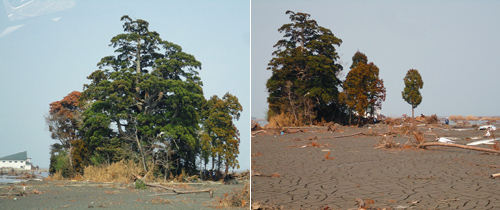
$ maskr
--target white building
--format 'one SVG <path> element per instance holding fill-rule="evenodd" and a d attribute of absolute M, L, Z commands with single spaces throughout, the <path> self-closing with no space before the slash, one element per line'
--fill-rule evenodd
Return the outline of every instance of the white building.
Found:
<path fill-rule="evenodd" d="M 3 157 L 0 158 L 0 168 L 9 168 L 20 169 L 31 170 L 32 165 L 31 160 L 32 159 L 27 157 L 27 152 L 25 151 Z"/>

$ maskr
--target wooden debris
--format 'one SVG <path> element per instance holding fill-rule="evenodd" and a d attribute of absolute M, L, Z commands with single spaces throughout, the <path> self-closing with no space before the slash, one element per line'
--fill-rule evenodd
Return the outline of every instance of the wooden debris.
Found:
<path fill-rule="evenodd" d="M 366 134 L 362 132 L 360 132 L 356 133 L 347 135 L 335 136 L 329 138 L 339 138 L 350 137 L 360 135 L 366 135 Z"/>
<path fill-rule="evenodd" d="M 268 133 L 264 130 L 257 130 L 259 131 L 254 131 L 250 134 L 253 135 L 262 134 L 266 134 Z"/>
<path fill-rule="evenodd" d="M 464 145 L 447 143 L 435 142 L 425 142 L 418 145 L 419 148 L 424 148 L 430 146 L 438 146 L 455 147 L 465 149 L 475 150 L 484 152 L 499 153 L 500 153 L 500 150 L 489 149 L 485 148 L 475 147 Z"/>
<path fill-rule="evenodd" d="M 499 177 L 500 175 L 500 173 L 495 173 L 497 174 L 491 174 L 490 178 L 492 178 Z"/>
<path fill-rule="evenodd" d="M 168 187 L 160 185 L 143 182 L 147 185 L 145 186 L 160 188 L 173 191 L 173 194 L 185 194 L 198 193 L 207 192 L 210 194 L 210 198 L 213 198 L 213 190 L 212 188 L 199 190 L 189 191 L 179 191 L 173 188 Z M 144 178 L 132 172 L 131 172 L 136 179 L 139 179 L 144 180 L 145 176 Z"/>
<path fill-rule="evenodd" d="M 364 201 L 362 199 L 358 198 L 355 199 L 357 206 L 358 204 L 358 208 L 365 208 L 365 204 L 366 205 Z"/>
<path fill-rule="evenodd" d="M 211 198 L 213 198 L 213 190 L 211 188 L 207 189 L 198 190 L 186 191 L 177 191 L 176 189 L 160 185 L 145 183 L 147 185 L 145 186 L 154 187 L 170 190 L 173 191 L 174 194 L 185 194 L 198 193 L 207 192 L 209 193 Z"/>

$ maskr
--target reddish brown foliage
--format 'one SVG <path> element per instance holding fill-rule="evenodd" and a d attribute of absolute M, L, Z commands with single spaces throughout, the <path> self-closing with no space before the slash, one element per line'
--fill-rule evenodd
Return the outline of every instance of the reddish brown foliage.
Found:
<path fill-rule="evenodd" d="M 77 91 L 73 91 L 65 97 L 60 101 L 56 101 L 50 104 L 50 109 L 49 113 L 52 115 L 53 114 L 58 114 L 65 117 L 69 118 L 73 118 L 73 114 L 72 112 L 80 107 L 79 104 L 79 100 L 81 93 Z"/>

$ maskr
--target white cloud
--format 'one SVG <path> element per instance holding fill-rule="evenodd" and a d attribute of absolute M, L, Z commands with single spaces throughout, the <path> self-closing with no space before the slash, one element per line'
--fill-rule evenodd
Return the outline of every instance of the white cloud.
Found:
<path fill-rule="evenodd" d="M 62 18 L 61 17 L 57 17 L 55 18 L 50 19 L 54 21 L 58 21 Z"/>
<path fill-rule="evenodd" d="M 20 24 L 22 25 L 11 26 L 7 28 L 4 30 L 3 31 L 0 35 L 0 39 L 1 38 L 4 36 L 9 34 L 23 26 L 24 26 L 24 24 Z"/>

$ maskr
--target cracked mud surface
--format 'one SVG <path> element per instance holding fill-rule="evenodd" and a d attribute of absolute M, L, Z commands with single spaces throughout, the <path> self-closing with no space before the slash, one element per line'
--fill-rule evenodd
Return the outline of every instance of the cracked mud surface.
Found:
<path fill-rule="evenodd" d="M 252 202 L 258 201 L 267 205 L 282 206 L 286 209 L 317 209 L 327 206 L 332 209 L 345 209 L 356 208 L 355 198 L 370 199 L 374 201 L 373 207 L 400 209 L 410 208 L 419 209 L 500 209 L 500 203 L 500 178 L 493 179 L 489 178 L 490 174 L 500 173 L 500 156 L 488 154 L 477 151 L 446 147 L 430 147 L 426 150 L 393 150 L 373 149 L 382 137 L 368 136 L 360 136 L 341 138 L 330 137 L 362 132 L 367 132 L 367 128 L 347 128 L 344 133 L 332 133 L 310 132 L 281 135 L 258 135 L 252 138 L 252 154 L 261 153 L 252 157 L 252 170 L 267 175 L 277 173 L 281 177 L 252 176 Z M 457 131 L 440 129 L 435 131 L 437 135 L 459 137 L 456 143 L 465 144 L 465 137 L 484 135 L 484 131 Z M 309 138 L 317 136 L 317 142 L 325 147 L 300 147 L 311 142 Z M 404 144 L 408 138 L 395 136 L 394 141 Z M 330 160 L 325 159 L 326 150 L 330 150 Z M 377 132 L 382 133 L 383 129 Z"/>

